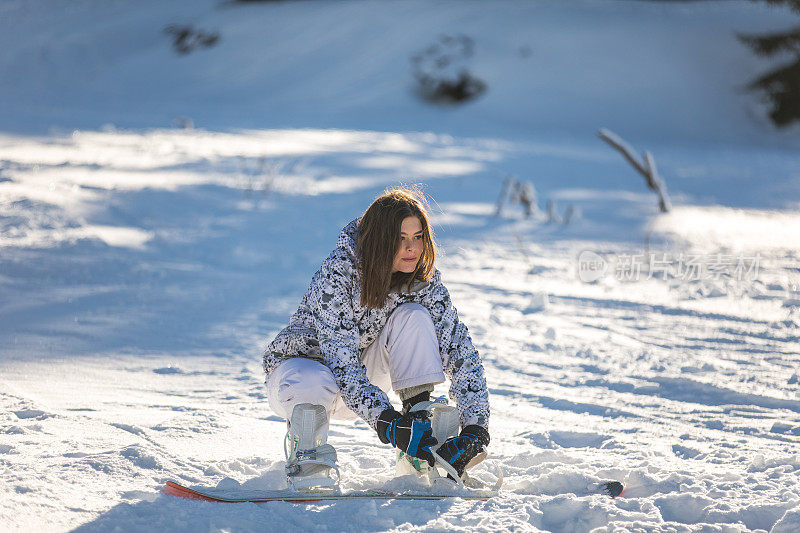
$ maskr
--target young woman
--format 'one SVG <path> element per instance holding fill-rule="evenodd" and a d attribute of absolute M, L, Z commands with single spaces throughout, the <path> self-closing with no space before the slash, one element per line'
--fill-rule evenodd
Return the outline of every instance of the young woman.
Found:
<path fill-rule="evenodd" d="M 390 444 L 409 455 L 434 464 L 433 449 L 461 475 L 470 462 L 482 453 L 489 442 L 489 408 L 487 388 L 481 359 L 473 345 L 465 325 L 461 323 L 435 265 L 436 249 L 422 195 L 411 189 L 393 189 L 378 197 L 360 218 L 352 221 L 341 231 L 337 246 L 314 275 L 308 289 L 286 328 L 270 343 L 264 354 L 269 404 L 276 413 L 290 421 L 290 433 L 300 431 L 294 426 L 324 425 L 326 435 L 328 418 L 352 419 L 359 416 L 375 429 L 381 442 Z M 414 405 L 429 399 L 435 384 L 444 382 L 446 377 L 452 381 L 448 396 L 456 403 L 461 432 L 441 442 L 435 441 L 427 410 L 411 410 Z M 305 444 L 294 439 L 287 455 L 287 474 L 297 473 L 298 447 L 323 445 L 326 437 L 318 432 Z M 391 386 L 403 402 L 402 412 L 396 411 L 386 393 Z M 302 405 L 307 408 L 305 418 L 298 411 Z M 335 452 L 329 463 L 335 469 Z"/>

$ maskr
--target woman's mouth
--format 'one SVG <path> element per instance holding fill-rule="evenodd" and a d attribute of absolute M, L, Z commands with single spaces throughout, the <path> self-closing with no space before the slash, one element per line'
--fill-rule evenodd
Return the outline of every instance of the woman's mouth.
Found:
<path fill-rule="evenodd" d="M 401 260 L 408 262 L 412 262 L 417 260 L 416 256 L 411 258 L 404 258 Z"/>

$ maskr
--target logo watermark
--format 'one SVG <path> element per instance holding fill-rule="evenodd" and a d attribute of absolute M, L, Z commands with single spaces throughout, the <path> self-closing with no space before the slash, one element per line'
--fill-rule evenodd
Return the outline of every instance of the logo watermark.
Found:
<path fill-rule="evenodd" d="M 632 282 L 654 279 L 670 279 L 686 281 L 722 280 L 751 281 L 758 277 L 761 259 L 760 253 L 753 256 L 726 254 L 696 254 L 659 252 L 655 253 L 623 253 L 602 255 L 590 250 L 583 250 L 577 257 L 577 275 L 580 280 L 587 283 L 595 282 L 611 273 L 617 281 Z"/>
<path fill-rule="evenodd" d="M 590 250 L 584 250 L 579 254 L 578 259 L 577 271 L 578 277 L 581 281 L 588 283 L 596 281 L 605 276 L 608 270 L 608 263 L 602 256 L 595 252 Z"/>

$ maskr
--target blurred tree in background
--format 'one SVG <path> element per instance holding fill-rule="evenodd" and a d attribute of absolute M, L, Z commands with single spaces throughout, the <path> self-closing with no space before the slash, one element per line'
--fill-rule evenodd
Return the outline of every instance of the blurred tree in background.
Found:
<path fill-rule="evenodd" d="M 441 35 L 439 39 L 412 57 L 413 72 L 417 82 L 417 88 L 421 97 L 430 102 L 441 104 L 452 104 L 461 103 L 474 99 L 485 91 L 487 87 L 486 83 L 471 73 L 468 64 L 474 53 L 474 41 L 466 35 Z"/>
<path fill-rule="evenodd" d="M 751 35 L 737 34 L 738 38 L 747 45 L 759 56 L 772 56 L 783 54 L 790 56 L 789 60 L 751 82 L 748 89 L 764 91 L 767 100 L 771 105 L 769 116 L 778 127 L 784 127 L 795 121 L 800 122 L 800 25 L 787 31 L 763 35 Z M 800 15 L 800 0 L 752 0 L 756 1 L 764 1 L 770 4 L 785 6 Z"/>

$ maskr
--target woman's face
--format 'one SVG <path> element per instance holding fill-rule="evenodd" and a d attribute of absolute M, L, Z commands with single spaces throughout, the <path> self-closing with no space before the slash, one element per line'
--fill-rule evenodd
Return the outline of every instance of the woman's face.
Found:
<path fill-rule="evenodd" d="M 410 273 L 414 272 L 423 250 L 423 234 L 422 225 L 419 219 L 413 215 L 404 219 L 401 225 L 401 241 L 400 246 L 394 257 L 392 273 L 398 272 Z"/>

